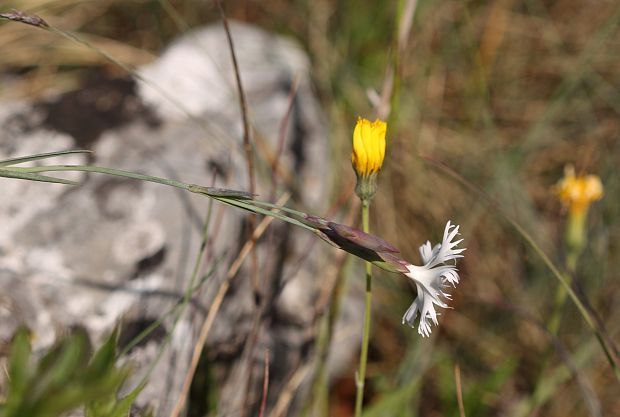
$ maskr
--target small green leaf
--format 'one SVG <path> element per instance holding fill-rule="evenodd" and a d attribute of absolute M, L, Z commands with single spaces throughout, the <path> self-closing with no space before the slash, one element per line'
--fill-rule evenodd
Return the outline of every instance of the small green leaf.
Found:
<path fill-rule="evenodd" d="M 105 417 L 125 417 L 129 416 L 132 404 L 134 403 L 137 397 L 147 384 L 140 384 L 135 388 L 126 396 L 118 401 L 115 406 L 113 410 Z"/>
<path fill-rule="evenodd" d="M 88 379 L 96 379 L 107 372 L 112 368 L 114 368 L 116 357 L 116 346 L 119 334 L 119 330 L 117 326 L 99 349 L 95 353 L 85 373 L 85 377 Z"/>
<path fill-rule="evenodd" d="M 37 377 L 30 388 L 29 395 L 34 399 L 42 399 L 62 389 L 75 380 L 78 374 L 83 370 L 86 365 L 88 357 L 89 345 L 88 335 L 84 329 L 77 329 L 72 333 L 59 341 L 40 361 L 36 371 Z"/>
<path fill-rule="evenodd" d="M 31 346 L 30 341 L 31 337 L 31 333 L 26 327 L 20 327 L 14 335 L 10 350 L 9 369 L 9 396 L 7 400 L 7 411 L 13 409 L 15 405 L 21 401 L 26 393 L 31 372 L 30 360 L 31 354 Z"/>

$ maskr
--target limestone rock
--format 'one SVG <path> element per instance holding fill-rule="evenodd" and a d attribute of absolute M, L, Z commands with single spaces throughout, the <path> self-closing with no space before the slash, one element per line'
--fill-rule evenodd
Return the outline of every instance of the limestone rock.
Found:
<path fill-rule="evenodd" d="M 138 403 L 154 405 L 159 416 L 169 415 L 182 385 L 197 334 L 216 293 L 244 241 L 246 214 L 216 203 L 212 206 L 204 261 L 199 277 L 210 275 L 181 317 L 169 312 L 184 296 L 199 249 L 203 225 L 211 206 L 209 199 L 160 185 L 95 174 L 74 173 L 65 176 L 81 182 L 75 187 L 0 178 L 0 342 L 4 345 L 20 321 L 35 330 L 35 349 L 48 347 L 61 329 L 78 324 L 86 328 L 96 344 L 119 322 L 125 323 L 121 343 L 126 343 L 153 322 L 164 316 L 162 325 L 128 354 L 140 378 L 165 348 Z M 95 78 L 81 89 L 37 103 L 0 103 L 0 159 L 72 148 L 93 149 L 93 157 L 70 155 L 53 161 L 59 164 L 89 163 L 201 184 L 248 190 L 247 169 L 242 146 L 243 132 L 231 59 L 222 26 L 218 25 L 189 33 L 177 41 L 156 61 L 140 70 L 140 80 Z M 233 282 L 207 341 L 207 354 L 220 387 L 220 415 L 239 409 L 246 400 L 253 404 L 259 399 L 264 350 L 271 351 L 271 405 L 294 370 L 308 360 L 315 317 L 313 304 L 320 285 L 327 247 L 311 244 L 313 235 L 276 221 L 258 243 L 257 257 L 262 309 L 256 306 L 247 262 Z M 294 43 L 249 26 L 232 23 L 233 37 L 249 104 L 260 199 L 270 200 L 287 190 L 293 193 L 292 204 L 319 214 L 323 212 L 330 167 L 325 122 L 311 88 L 307 57 Z M 248 350 L 246 343 L 256 316 L 260 313 L 255 349 Z M 282 139 L 280 133 L 295 85 L 292 108 Z M 275 160 L 279 165 L 277 176 L 271 174 Z"/>

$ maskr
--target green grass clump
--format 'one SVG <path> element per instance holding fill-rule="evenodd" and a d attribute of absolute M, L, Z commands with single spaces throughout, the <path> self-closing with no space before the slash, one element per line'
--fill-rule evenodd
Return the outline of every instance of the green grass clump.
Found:
<path fill-rule="evenodd" d="M 11 344 L 8 362 L 8 385 L 3 399 L 0 403 L 0 417 L 56 417 L 82 407 L 87 417 L 124 417 L 128 415 L 135 399 L 144 386 L 139 386 L 124 396 L 120 396 L 121 389 L 130 374 L 128 366 L 116 367 L 116 354 L 117 332 L 112 333 L 96 351 L 92 353 L 92 348 L 86 331 L 79 327 L 59 339 L 54 346 L 38 359 L 33 356 L 30 339 L 33 337 L 27 328 L 21 328 L 16 331 Z"/>

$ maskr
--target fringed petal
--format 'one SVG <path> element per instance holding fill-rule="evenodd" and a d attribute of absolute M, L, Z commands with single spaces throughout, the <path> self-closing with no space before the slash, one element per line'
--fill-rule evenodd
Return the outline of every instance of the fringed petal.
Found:
<path fill-rule="evenodd" d="M 459 225 L 452 225 L 449 220 L 445 227 L 442 243 L 432 247 L 428 241 L 419 248 L 420 254 L 425 266 L 407 265 L 408 272 L 404 274 L 415 282 L 418 294 L 417 296 L 403 317 L 403 323 L 413 327 L 419 312 L 418 333 L 424 337 L 431 336 L 431 323 L 438 325 L 436 306 L 443 308 L 449 308 L 444 299 L 451 300 L 451 295 L 444 290 L 450 285 L 455 288 L 459 281 L 459 275 L 455 265 L 447 265 L 446 262 L 463 257 L 462 253 L 466 248 L 456 249 L 463 239 L 453 241 L 458 234 Z"/>

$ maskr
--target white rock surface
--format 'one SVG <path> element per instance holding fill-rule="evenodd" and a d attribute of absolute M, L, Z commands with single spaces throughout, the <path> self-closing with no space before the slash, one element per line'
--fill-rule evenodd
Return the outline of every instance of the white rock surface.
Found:
<path fill-rule="evenodd" d="M 82 183 L 73 187 L 0 178 L 0 344 L 6 344 L 17 324 L 24 322 L 34 330 L 37 350 L 50 345 L 60 329 L 76 324 L 86 327 L 96 343 L 109 333 L 116 322 L 123 321 L 129 329 L 155 321 L 176 304 L 186 288 L 200 243 L 201 230 L 209 205 L 208 199 L 160 185 L 94 174 L 74 173 L 65 176 Z M 132 95 L 131 81 L 87 86 L 82 90 L 42 104 L 0 102 L 0 159 L 85 146 L 95 152 L 92 162 L 81 156 L 68 156 L 51 161 L 60 164 L 87 163 L 150 174 L 200 184 L 247 190 L 247 170 L 242 151 L 242 127 L 231 58 L 221 25 L 191 32 L 173 44 L 157 61 L 139 71 L 145 81 L 137 85 L 138 96 Z M 206 345 L 221 389 L 220 416 L 240 407 L 248 391 L 252 403 L 260 393 L 264 347 L 272 352 L 270 403 L 277 399 L 279 390 L 297 366 L 307 361 L 313 328 L 315 295 L 321 284 L 322 263 L 330 249 L 320 244 L 307 253 L 312 235 L 276 221 L 259 243 L 259 276 L 267 303 L 251 362 L 253 380 L 248 384 L 248 372 L 239 372 L 244 344 L 257 313 L 246 267 L 233 282 Z M 289 189 L 295 195 L 291 204 L 322 214 L 330 169 L 325 122 L 311 88 L 307 57 L 293 42 L 235 22 L 231 25 L 244 87 L 248 97 L 259 181 L 258 192 L 264 200 Z M 167 417 L 179 393 L 199 328 L 231 261 L 235 258 L 241 241 L 245 213 L 214 204 L 203 273 L 214 272 L 177 325 L 139 402 L 154 405 L 158 415 Z M 160 335 L 135 348 L 128 357 L 138 368 L 137 378 L 152 363 L 166 338 Z M 278 136 L 295 81 L 299 85 L 279 158 L 282 171 L 276 190 L 272 189 L 270 166 L 279 147 Z M 166 317 L 163 334 L 173 331 L 173 316 Z M 104 98 L 106 90 L 113 105 L 97 107 Z"/>

